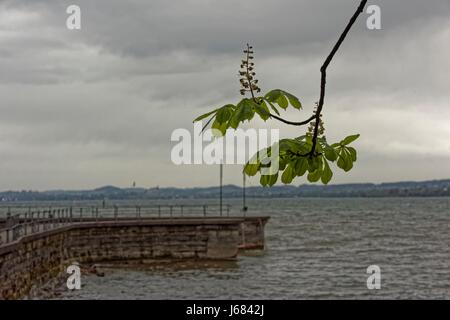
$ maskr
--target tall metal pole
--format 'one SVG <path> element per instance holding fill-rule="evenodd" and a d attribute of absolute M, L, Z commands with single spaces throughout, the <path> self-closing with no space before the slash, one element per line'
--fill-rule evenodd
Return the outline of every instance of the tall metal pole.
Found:
<path fill-rule="evenodd" d="M 220 215 L 221 217 L 223 213 L 222 210 L 222 205 L 223 187 L 223 165 L 224 164 L 220 163 Z"/>
<path fill-rule="evenodd" d="M 243 209 L 244 215 L 247 210 L 246 201 L 246 176 L 244 170 L 243 173 Z"/>

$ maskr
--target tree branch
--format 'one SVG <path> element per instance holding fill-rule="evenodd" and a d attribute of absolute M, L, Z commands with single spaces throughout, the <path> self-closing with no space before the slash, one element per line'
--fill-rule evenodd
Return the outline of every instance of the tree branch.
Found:
<path fill-rule="evenodd" d="M 316 115 L 315 114 L 313 115 L 309 118 L 301 122 L 294 122 L 286 120 L 271 113 L 270 112 L 270 117 L 280 121 L 286 124 L 297 126 L 300 126 L 308 124 L 310 122 L 315 119 Z"/>
<path fill-rule="evenodd" d="M 356 11 L 351 18 L 346 27 L 323 64 L 320 69 L 321 75 L 320 97 L 316 113 L 315 114 L 315 120 L 316 118 L 314 129 L 312 143 L 313 143 L 310 155 L 311 157 L 314 153 L 317 142 L 318 130 L 320 122 L 320 116 L 324 103 L 325 98 L 326 80 L 326 70 L 341 45 L 345 39 L 348 33 L 356 21 L 358 17 L 364 10 L 367 0 L 362 0 L 358 7 Z"/>

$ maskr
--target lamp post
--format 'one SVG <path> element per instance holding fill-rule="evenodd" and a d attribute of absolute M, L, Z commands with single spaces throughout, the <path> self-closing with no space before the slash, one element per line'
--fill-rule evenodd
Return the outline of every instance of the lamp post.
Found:
<path fill-rule="evenodd" d="M 223 192 L 223 163 L 220 163 L 220 205 L 219 203 L 220 209 L 220 215 L 221 217 L 223 213 L 222 210 Z"/>

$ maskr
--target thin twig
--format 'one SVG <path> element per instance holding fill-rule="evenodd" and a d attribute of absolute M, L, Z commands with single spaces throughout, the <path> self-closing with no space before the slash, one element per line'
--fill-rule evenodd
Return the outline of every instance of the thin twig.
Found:
<path fill-rule="evenodd" d="M 214 118 L 216 115 L 213 115 L 207 122 L 203 127 L 200 133 L 201 135 L 205 130 L 206 128 Z"/>
<path fill-rule="evenodd" d="M 300 126 L 308 124 L 310 122 L 316 118 L 315 114 L 313 115 L 309 118 L 301 122 L 294 122 L 286 120 L 271 113 L 270 112 L 270 117 L 280 121 L 287 124 L 296 126 Z"/>

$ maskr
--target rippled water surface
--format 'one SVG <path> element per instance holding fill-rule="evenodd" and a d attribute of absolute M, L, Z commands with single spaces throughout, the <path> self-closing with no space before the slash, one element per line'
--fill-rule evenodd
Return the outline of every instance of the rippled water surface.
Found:
<path fill-rule="evenodd" d="M 97 299 L 101 298 L 114 299 L 274 299 L 361 298 L 365 299 L 388 298 L 450 298 L 450 211 L 448 198 L 312 199 L 260 199 L 249 200 L 250 214 L 272 216 L 266 227 L 267 250 L 262 253 L 252 253 L 240 256 L 236 262 L 209 264 L 179 264 L 142 269 L 107 269 L 105 277 L 82 276 L 83 287 L 80 291 L 64 293 L 63 298 Z M 368 290 L 366 284 L 367 277 L 366 270 L 369 265 L 378 265 L 381 269 L 381 290 Z M 239 207 L 239 200 L 229 200 L 235 207 Z"/>

